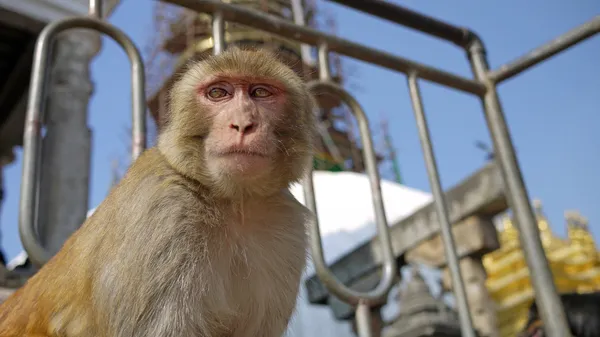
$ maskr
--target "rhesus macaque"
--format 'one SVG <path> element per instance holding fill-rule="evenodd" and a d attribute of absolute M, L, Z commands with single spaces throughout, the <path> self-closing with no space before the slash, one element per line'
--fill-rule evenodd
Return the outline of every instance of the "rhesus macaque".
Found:
<path fill-rule="evenodd" d="M 220 55 L 192 65 L 174 85 L 170 95 L 170 112 L 156 147 L 147 150 L 132 165 L 124 177 L 92 215 L 66 242 L 57 255 L 0 307 L 0 337 L 62 336 L 125 337 L 280 337 L 285 331 L 293 311 L 307 254 L 306 222 L 314 215 L 294 198 L 288 189 L 291 183 L 299 181 L 312 163 L 315 129 L 312 98 L 300 78 L 268 51 L 232 49 Z"/>
<path fill-rule="evenodd" d="M 594 292 L 592 293 L 568 293 L 560 294 L 560 298 L 564 308 L 570 330 L 573 337 L 600 337 L 600 292 Z M 521 332 L 520 337 L 542 337 L 546 336 L 536 304 L 532 303 L 529 309 L 529 316 L 524 330 Z"/>

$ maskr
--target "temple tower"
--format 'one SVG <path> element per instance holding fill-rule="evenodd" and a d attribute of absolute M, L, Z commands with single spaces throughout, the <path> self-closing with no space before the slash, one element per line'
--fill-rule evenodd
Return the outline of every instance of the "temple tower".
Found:
<path fill-rule="evenodd" d="M 518 232 L 509 215 L 504 215 L 499 231 L 501 248 L 484 256 L 483 260 L 488 277 L 486 284 L 488 290 L 496 305 L 498 326 L 501 337 L 507 337 L 512 336 L 521 331 L 526 321 L 528 309 L 534 298 L 529 271 L 520 247 Z M 587 220 L 581 216 L 578 212 L 572 211 L 565 212 L 568 239 L 558 238 L 552 231 L 548 219 L 544 214 L 541 201 L 534 200 L 533 205 L 543 246 L 549 262 L 557 288 L 560 293 L 574 292 L 583 293 L 600 290 L 600 258 L 592 236 L 588 229 Z"/>

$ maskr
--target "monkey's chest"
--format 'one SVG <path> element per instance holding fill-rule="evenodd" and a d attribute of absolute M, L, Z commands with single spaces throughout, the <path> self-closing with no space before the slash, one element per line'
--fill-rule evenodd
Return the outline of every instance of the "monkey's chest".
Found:
<path fill-rule="evenodd" d="M 225 267 L 212 277 L 212 294 L 218 294 L 218 298 L 212 299 L 219 302 L 214 311 L 210 310 L 214 320 L 223 322 L 233 332 L 233 336 L 249 336 L 253 335 L 268 336 L 281 334 L 285 328 L 295 306 L 298 288 L 304 263 L 299 257 L 304 255 L 304 249 L 295 248 L 293 244 L 287 247 L 275 245 L 268 246 L 263 243 L 263 247 L 238 247 L 239 251 L 230 256 L 223 256 L 220 265 Z"/>
<path fill-rule="evenodd" d="M 204 248 L 191 250 L 184 254 L 177 254 L 176 262 L 169 259 L 170 280 L 160 285 L 161 293 L 167 293 L 170 298 L 165 301 L 173 310 L 168 312 L 164 310 L 164 303 L 157 302 L 153 312 L 161 312 L 170 317 L 168 321 L 182 325 L 174 330 L 182 331 L 181 336 L 188 336 L 187 331 L 197 331 L 188 335 L 241 337 L 248 336 L 279 336 L 284 332 L 295 305 L 301 275 L 305 265 L 306 253 L 306 236 L 302 223 L 282 225 L 281 230 L 259 231 L 234 235 L 225 233 L 216 235 L 198 243 L 197 247 L 204 243 Z M 158 320 L 167 321 L 166 317 L 157 315 Z"/>

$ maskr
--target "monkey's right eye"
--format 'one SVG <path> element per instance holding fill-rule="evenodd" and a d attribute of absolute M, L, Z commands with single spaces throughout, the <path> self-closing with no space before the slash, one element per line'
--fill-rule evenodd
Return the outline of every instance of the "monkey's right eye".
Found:
<path fill-rule="evenodd" d="M 224 97 L 228 94 L 227 91 L 221 88 L 213 88 L 209 90 L 207 94 L 210 98 L 215 99 L 223 98 Z"/>

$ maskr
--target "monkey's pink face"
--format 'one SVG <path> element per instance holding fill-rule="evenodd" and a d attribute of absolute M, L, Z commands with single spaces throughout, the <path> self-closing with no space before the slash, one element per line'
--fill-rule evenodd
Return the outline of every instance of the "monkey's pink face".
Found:
<path fill-rule="evenodd" d="M 207 164 L 213 173 L 242 174 L 246 177 L 252 176 L 269 171 L 269 167 L 276 162 L 278 147 L 276 133 L 277 125 L 285 115 L 285 92 L 282 86 L 274 81 L 250 78 L 230 77 L 219 76 L 201 84 L 198 88 L 199 103 L 204 107 L 212 124 L 205 143 Z"/>

